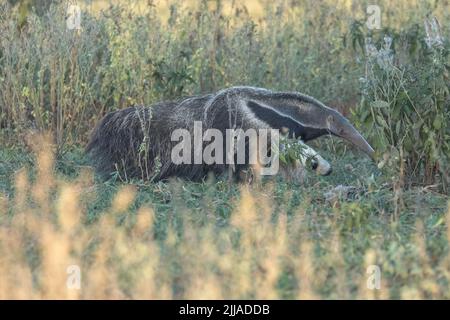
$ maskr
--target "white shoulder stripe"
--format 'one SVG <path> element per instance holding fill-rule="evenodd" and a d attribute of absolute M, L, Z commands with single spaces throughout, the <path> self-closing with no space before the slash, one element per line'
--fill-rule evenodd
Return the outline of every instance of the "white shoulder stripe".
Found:
<path fill-rule="evenodd" d="M 263 102 L 252 99 L 253 100 L 248 100 L 257 104 L 266 109 L 270 110 L 278 115 L 282 117 L 288 118 L 293 121 L 299 124 L 304 127 L 319 129 L 322 129 L 319 127 L 310 125 L 310 124 L 307 125 L 296 119 L 295 119 L 291 116 L 281 112 L 278 110 L 269 105 L 268 105 Z"/>

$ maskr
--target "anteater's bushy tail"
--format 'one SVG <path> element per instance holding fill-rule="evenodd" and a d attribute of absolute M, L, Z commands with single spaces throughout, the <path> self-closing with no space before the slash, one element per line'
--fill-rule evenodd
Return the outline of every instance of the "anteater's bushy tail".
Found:
<path fill-rule="evenodd" d="M 142 178 L 142 168 L 147 166 L 142 163 L 147 158 L 140 154 L 140 150 L 144 141 L 144 132 L 143 128 L 144 124 L 140 122 L 139 112 L 146 112 L 144 108 L 139 108 L 132 107 L 108 113 L 97 125 L 92 132 L 91 138 L 86 148 L 86 152 L 97 172 L 104 178 L 110 177 L 112 173 L 117 172 L 122 178 L 127 179 L 137 177 Z M 147 118 L 148 125 L 150 124 Z"/>

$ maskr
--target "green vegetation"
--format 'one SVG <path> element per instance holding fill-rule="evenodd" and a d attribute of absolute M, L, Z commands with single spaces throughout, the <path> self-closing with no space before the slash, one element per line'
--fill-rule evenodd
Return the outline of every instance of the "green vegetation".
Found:
<path fill-rule="evenodd" d="M 369 31 L 364 24 L 367 1 L 301 1 L 261 1 L 264 15 L 256 17 L 242 3 L 222 11 L 221 2 L 202 2 L 183 11 L 181 2 L 174 1 L 167 16 L 151 5 L 144 15 L 137 15 L 123 1 L 97 14 L 83 8 L 81 30 L 66 30 L 64 5 L 49 6 L 49 12 L 24 12 L 4 1 L 0 3 L 0 269 L 0 298 L 327 298 L 450 298 L 450 212 L 448 208 L 450 136 L 449 73 L 449 12 L 443 1 L 380 1 L 383 29 Z M 234 85 L 253 85 L 279 90 L 294 90 L 309 94 L 346 114 L 376 149 L 379 159 L 377 165 L 339 140 L 322 138 L 314 146 L 335 168 L 328 178 L 309 174 L 302 186 L 287 182 L 280 177 L 256 182 L 250 185 L 210 179 L 200 184 L 179 180 L 158 183 L 99 181 L 92 173 L 82 150 L 95 123 L 104 113 L 135 104 L 149 105 L 158 100 L 211 91 Z M 81 290 L 66 289 L 66 267 L 79 264 L 82 274 Z M 368 266 L 377 264 L 381 271 L 381 290 L 367 289 Z M 37 140 L 36 133 L 50 132 L 50 140 Z M 442 23 L 439 32 L 433 25 L 433 15 Z"/>

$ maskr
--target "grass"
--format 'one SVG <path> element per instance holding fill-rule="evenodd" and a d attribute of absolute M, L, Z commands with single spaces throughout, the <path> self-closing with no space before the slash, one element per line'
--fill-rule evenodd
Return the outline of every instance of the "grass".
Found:
<path fill-rule="evenodd" d="M 246 3 L 235 3 L 232 15 L 223 14 L 221 10 L 210 9 L 211 1 L 202 1 L 192 8 L 183 9 L 181 1 L 172 0 L 173 9 L 169 16 L 161 14 L 156 7 L 151 6 L 145 15 L 136 14 L 126 2 L 116 1 L 101 14 L 87 10 L 82 12 L 82 27 L 80 31 L 66 30 L 66 6 L 50 6 L 48 14 L 29 12 L 26 16 L 16 7 L 1 3 L 0 27 L 6 35 L 0 39 L 0 122 L 2 143 L 14 145 L 30 131 L 51 131 L 58 146 L 86 143 L 89 131 L 98 120 L 98 115 L 134 104 L 149 105 L 159 100 L 212 91 L 235 85 L 253 85 L 279 90 L 297 90 L 315 97 L 347 114 L 359 101 L 359 78 L 365 74 L 364 56 L 357 43 L 364 43 L 364 34 L 351 34 L 355 20 L 364 26 L 366 3 L 344 1 L 336 2 L 306 0 L 298 2 L 280 1 L 273 3 L 263 1 L 264 15 L 256 19 L 244 8 Z M 404 1 L 390 7 L 388 1 L 379 5 L 390 10 L 382 10 L 383 28 L 378 34 L 404 29 L 416 24 L 422 25 L 426 14 L 436 15 L 442 21 L 448 21 L 448 12 L 439 1 Z M 443 36 L 447 38 L 449 27 L 443 26 Z"/>
<path fill-rule="evenodd" d="M 450 214 L 448 190 L 434 180 L 437 172 L 447 179 L 445 156 L 448 139 L 448 56 L 448 41 L 443 43 L 439 61 L 422 49 L 408 54 L 409 48 L 424 48 L 423 20 L 428 16 L 438 16 L 444 40 L 449 38 L 449 13 L 442 1 L 378 1 L 382 11 L 382 30 L 370 32 L 364 28 L 366 1 L 332 1 L 322 0 L 239 2 L 202 1 L 196 6 L 182 6 L 181 1 L 172 0 L 147 7 L 145 13 L 121 0 L 108 7 L 103 0 L 83 7 L 82 31 L 66 30 L 64 5 L 50 6 L 48 13 L 28 11 L 0 2 L 0 228 L 0 298 L 208 298 L 289 298 L 355 299 L 450 298 Z M 208 179 L 200 184 L 176 179 L 158 183 L 99 181 L 82 152 L 92 128 L 104 113 L 136 104 L 149 105 L 159 100 L 211 91 L 234 85 L 253 85 L 279 90 L 294 90 L 309 94 L 346 114 L 382 153 L 383 168 L 337 140 L 321 139 L 316 145 L 322 156 L 333 164 L 333 175 L 324 178 L 310 173 L 303 185 L 288 183 L 279 177 L 248 184 L 232 184 L 222 179 Z M 406 76 L 394 83 L 383 81 L 387 71 L 368 73 L 368 66 L 376 66 L 379 60 L 367 61 L 363 42 L 371 35 L 378 50 L 385 34 L 392 35 L 397 70 Z M 439 112 L 431 113 L 425 107 L 418 112 L 434 130 L 426 129 L 425 150 L 432 150 L 426 180 L 424 176 L 422 149 L 408 152 L 419 145 L 406 119 L 419 126 L 409 106 L 433 106 Z M 399 122 L 411 136 L 412 146 L 398 145 L 396 139 L 385 139 L 383 131 L 396 135 Z M 373 266 L 380 269 L 380 290 L 370 290 Z M 404 171 L 402 153 L 407 157 L 413 155 L 414 172 Z M 381 127 L 385 116 L 394 127 Z M 405 112 L 384 114 L 386 109 Z M 48 131 L 52 138 L 40 139 Z M 81 278 L 74 277 L 79 269 Z"/>
<path fill-rule="evenodd" d="M 64 298 L 244 298 L 448 298 L 449 261 L 447 196 L 422 187 L 403 191 L 401 205 L 395 202 L 395 192 L 386 184 L 382 173 L 370 161 L 348 151 L 343 158 L 336 154 L 325 154 L 334 164 L 334 174 L 328 177 L 310 175 L 305 185 L 289 184 L 281 180 L 265 181 L 251 185 L 230 184 L 222 180 L 197 183 L 175 180 L 167 183 L 145 184 L 138 182 L 127 184 L 112 181 L 98 182 L 86 168 L 86 162 L 80 149 L 74 148 L 55 160 L 53 172 L 50 157 L 43 156 L 49 151 L 40 151 L 36 162 L 32 153 L 22 150 L 2 150 L 0 171 L 3 208 L 0 223 L 2 237 L 1 256 L 3 269 L 1 297 Z M 70 290 L 65 287 L 67 265 L 81 265 L 82 275 L 81 290 Z M 369 290 L 366 285 L 368 264 L 381 267 L 381 290 Z M 356 187 L 352 194 L 328 200 L 325 194 L 339 184 Z M 46 250 L 60 253 L 52 258 Z M 55 241 L 61 244 L 61 248 L 55 248 Z M 46 275 L 56 273 L 60 278 Z M 35 167 L 35 162 L 45 169 Z"/>

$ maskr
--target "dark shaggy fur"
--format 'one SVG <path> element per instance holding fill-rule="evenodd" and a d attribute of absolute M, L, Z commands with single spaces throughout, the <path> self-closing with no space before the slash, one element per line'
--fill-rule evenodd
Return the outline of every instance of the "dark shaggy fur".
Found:
<path fill-rule="evenodd" d="M 297 93 L 277 93 L 264 89 L 248 87 L 234 87 L 212 94 L 190 97 L 178 101 L 158 103 L 149 107 L 132 107 L 107 114 L 98 124 L 93 131 L 91 139 L 86 149 L 97 171 L 105 177 L 116 171 L 122 179 L 137 178 L 147 180 L 159 180 L 174 176 L 195 180 L 203 179 L 210 171 L 219 175 L 227 170 L 227 165 L 195 165 L 174 165 L 171 160 L 171 150 L 178 142 L 171 142 L 171 134 L 176 129 L 184 128 L 192 133 L 194 121 L 202 121 L 204 130 L 214 127 L 224 133 L 227 128 L 257 129 L 264 128 L 288 128 L 291 135 L 306 141 L 328 133 L 341 136 L 342 130 L 356 130 L 338 113 L 313 98 Z M 336 129 L 328 122 L 330 114 L 335 120 Z"/>

